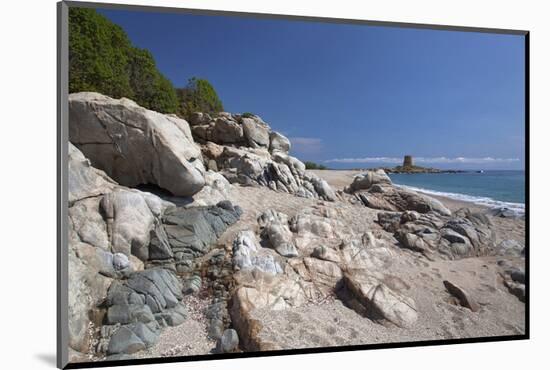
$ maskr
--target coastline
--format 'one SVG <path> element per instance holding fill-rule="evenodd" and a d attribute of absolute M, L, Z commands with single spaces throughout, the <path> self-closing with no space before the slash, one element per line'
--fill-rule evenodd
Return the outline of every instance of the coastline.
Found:
<path fill-rule="evenodd" d="M 393 185 L 406 189 L 420 193 L 424 195 L 432 197 L 441 201 L 451 209 L 454 210 L 461 208 L 468 208 L 482 211 L 504 207 L 512 210 L 520 216 L 524 214 L 524 203 L 507 202 L 481 196 L 476 196 L 458 193 L 450 193 L 394 183 Z M 339 190 L 341 190 L 352 181 L 355 176 L 364 172 L 364 170 L 309 170 L 327 181 L 330 185 Z"/>
<path fill-rule="evenodd" d="M 502 217 L 491 216 L 491 219 L 496 229 L 497 233 L 496 237 L 498 243 L 505 240 L 511 239 L 519 241 L 523 244 L 525 243 L 525 220 L 521 217 L 506 218 Z M 453 212 L 462 208 L 466 208 L 474 212 L 479 212 L 488 214 L 492 207 L 476 203 L 472 201 L 461 200 L 446 196 L 432 193 L 416 189 L 414 191 L 438 200 Z M 352 182 L 354 176 L 361 173 L 360 171 L 350 170 L 309 170 L 325 180 L 337 190 L 341 190 Z"/>

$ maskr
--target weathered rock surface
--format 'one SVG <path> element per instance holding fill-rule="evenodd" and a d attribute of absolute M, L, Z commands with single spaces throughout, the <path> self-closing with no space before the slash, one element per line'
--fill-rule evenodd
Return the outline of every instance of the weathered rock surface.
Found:
<path fill-rule="evenodd" d="M 189 208 L 177 207 L 167 210 L 162 217 L 163 231 L 165 238 L 158 238 L 153 241 L 153 244 L 165 243 L 169 245 L 174 258 L 176 271 L 180 273 L 190 272 L 194 269 L 193 262 L 194 259 L 207 253 L 218 238 L 225 231 L 227 227 L 236 222 L 240 216 L 242 212 L 238 206 L 234 206 L 228 201 L 223 201 L 214 206 L 196 207 Z"/>
<path fill-rule="evenodd" d="M 116 183 L 109 178 L 105 173 L 91 166 L 90 162 L 70 141 L 68 144 L 68 199 L 70 204 L 78 200 L 90 197 L 98 196 L 109 192 L 116 187 Z"/>
<path fill-rule="evenodd" d="M 246 230 L 238 233 L 233 243 L 233 261 L 234 269 L 238 271 L 242 270 L 247 271 L 257 269 L 261 271 L 275 275 L 284 272 L 273 254 L 266 249 L 260 246 L 256 236 L 251 230 Z"/>
<path fill-rule="evenodd" d="M 326 182 L 315 175 L 306 173 L 304 164 L 297 159 L 289 155 L 290 143 L 286 137 L 274 131 L 259 117 L 254 115 L 245 117 L 240 115 L 225 113 L 221 114 L 215 119 L 203 114 L 197 114 L 192 117 L 192 132 L 197 141 L 203 143 L 202 151 L 206 167 L 211 170 L 220 171 L 230 182 L 248 186 L 252 185 L 268 187 L 273 190 L 294 194 L 302 197 L 323 199 L 332 201 L 336 199 L 336 195 L 332 188 Z"/>
<path fill-rule="evenodd" d="M 194 258 L 206 254 L 225 229 L 239 218 L 241 210 L 225 200 L 211 206 L 187 207 L 177 207 L 153 194 L 120 186 L 103 172 L 94 168 L 75 146 L 69 143 L 70 183 L 69 234 L 69 261 L 70 267 L 69 314 L 71 349 L 87 354 L 95 338 L 92 328 L 100 326 L 118 328 L 101 337 L 97 349 L 99 353 L 105 352 L 109 355 L 128 355 L 153 345 L 163 326 L 177 326 L 186 319 L 186 309 L 180 302 L 183 296 L 183 286 L 173 271 L 192 272 Z M 186 286 L 186 293 L 200 288 L 200 282 Z"/>
<path fill-rule="evenodd" d="M 520 257 L 525 255 L 525 247 L 517 241 L 512 239 L 506 239 L 499 243 L 497 247 L 499 254 L 504 255 L 516 256 Z"/>
<path fill-rule="evenodd" d="M 389 178 L 383 170 L 377 170 L 373 171 L 368 171 L 363 175 L 356 176 L 353 181 L 348 188 L 345 189 L 346 192 L 352 193 L 356 191 L 362 190 L 366 190 L 370 189 L 374 185 L 392 185 L 391 179 Z"/>
<path fill-rule="evenodd" d="M 518 267 L 517 262 L 511 265 L 506 261 L 500 261 L 499 264 L 501 264 L 505 267 L 504 271 L 501 275 L 503 279 L 503 284 L 511 294 L 517 297 L 521 302 L 525 302 L 526 296 L 526 280 L 525 271 L 524 267 Z"/>
<path fill-rule="evenodd" d="M 277 212 L 273 210 L 268 210 L 259 216 L 259 222 L 262 226 L 262 234 L 267 240 L 273 249 L 282 256 L 287 257 L 294 257 L 298 256 L 298 253 L 295 246 L 294 247 L 293 236 L 288 225 L 288 219 L 286 215 Z"/>
<path fill-rule="evenodd" d="M 108 307 L 104 323 L 118 328 L 108 339 L 107 354 L 130 354 L 150 347 L 156 343 L 162 327 L 167 326 L 176 326 L 184 322 L 187 316 L 185 307 L 180 302 L 183 296 L 181 283 L 172 271 L 161 268 L 153 268 L 133 273 L 124 281 L 114 281 L 108 291 L 106 302 Z"/>
<path fill-rule="evenodd" d="M 92 338 L 89 328 L 94 325 L 101 325 L 101 310 L 96 307 L 107 297 L 107 290 L 113 281 L 129 276 L 133 272 L 143 269 L 143 261 L 148 259 L 149 232 L 154 228 L 163 212 L 170 204 L 151 194 L 133 190 L 120 186 L 103 172 L 92 167 L 89 162 L 77 148 L 69 143 L 69 225 L 68 229 L 70 278 L 69 291 L 69 328 L 70 346 L 79 352 L 88 353 Z M 94 312 L 91 318 L 90 312 Z"/>
<path fill-rule="evenodd" d="M 239 338 L 237 332 L 233 329 L 226 329 L 218 341 L 216 347 L 216 353 L 228 353 L 235 352 L 238 348 L 239 342 Z"/>
<path fill-rule="evenodd" d="M 363 271 L 356 271 L 344 274 L 344 281 L 345 285 L 356 299 L 364 308 L 367 316 L 375 320 L 380 319 L 386 320 L 400 327 L 407 327 L 412 325 L 417 319 L 418 315 L 415 303 L 412 299 L 401 294 L 389 288 L 374 277 Z"/>
<path fill-rule="evenodd" d="M 148 110 L 125 98 L 115 99 L 96 93 L 83 92 L 69 95 L 69 140 L 82 151 L 91 162 L 93 166 L 102 170 L 122 185 L 133 186 L 144 184 L 155 184 L 175 195 L 190 196 L 200 191 L 205 184 L 204 173 L 200 148 L 194 143 L 190 128 L 186 121 L 175 116 L 162 114 Z"/>
<path fill-rule="evenodd" d="M 444 206 L 441 202 L 431 197 L 399 187 L 393 185 L 390 179 L 383 170 L 369 170 L 365 174 L 355 177 L 352 183 L 344 189 L 346 192 L 354 195 L 357 201 L 371 208 L 390 211 L 415 211 L 421 213 L 435 212 L 442 215 L 447 216 L 451 216 L 451 211 Z"/>
<path fill-rule="evenodd" d="M 424 214 L 414 212 L 396 213 L 378 213 L 378 222 L 387 232 L 392 232 L 402 247 L 421 253 L 429 257 L 439 256 L 443 258 L 453 259 L 486 255 L 495 253 L 495 236 L 491 221 L 484 214 L 471 212 L 464 209 L 456 212 L 449 217 L 432 212 Z"/>
<path fill-rule="evenodd" d="M 335 296 L 342 287 L 347 271 L 381 270 L 391 261 L 392 253 L 386 245 L 371 234 L 357 235 L 345 224 L 337 220 L 338 215 L 321 206 L 305 209 L 289 219 L 284 213 L 269 209 L 259 215 L 257 220 L 261 235 L 265 238 L 264 247 L 255 242 L 242 241 L 244 239 L 255 240 L 252 231 L 241 232 L 234 245 L 243 248 L 248 244 L 254 246 L 247 249 L 252 257 L 267 251 L 273 253 L 272 245 L 293 245 L 296 252 L 289 255 L 277 253 L 283 272 L 276 274 L 257 268 L 240 269 L 234 276 L 236 287 L 230 312 L 233 325 L 238 331 L 243 345 L 246 350 L 278 349 L 276 343 L 267 343 L 257 334 L 264 329 L 262 320 L 257 319 L 258 312 L 273 312 L 272 315 L 279 315 L 278 311 L 285 311 L 324 301 Z M 378 303 L 387 309 L 387 316 L 402 326 L 401 316 L 407 317 L 405 313 L 395 313 L 388 307 L 395 303 L 386 303 Z M 234 263 L 240 262 L 243 266 L 251 263 L 242 263 L 240 259 L 248 261 L 250 257 L 234 248 Z M 383 293 L 395 300 L 401 299 L 407 303 L 411 300 L 392 291 L 388 293 L 385 287 Z M 376 300 L 383 300 L 378 295 Z"/>

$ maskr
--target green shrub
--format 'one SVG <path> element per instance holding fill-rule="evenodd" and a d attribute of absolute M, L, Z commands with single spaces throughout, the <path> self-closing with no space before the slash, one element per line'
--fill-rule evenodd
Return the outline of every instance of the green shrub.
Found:
<path fill-rule="evenodd" d="M 305 161 L 307 162 L 304 162 L 306 169 L 314 169 L 323 170 L 327 169 L 327 167 L 321 164 L 319 164 L 309 161 Z"/>
<path fill-rule="evenodd" d="M 184 88 L 177 89 L 179 104 L 178 114 L 179 114 L 187 119 L 192 112 L 199 112 L 214 114 L 223 111 L 223 105 L 214 88 L 207 80 L 194 77 L 189 80 L 187 86 Z"/>
<path fill-rule="evenodd" d="M 165 113 L 176 113 L 178 106 L 177 95 L 172 83 L 157 70 L 154 59 L 149 51 L 133 47 L 129 39 L 123 29 L 92 9 L 82 8 L 70 8 L 69 13 L 69 92 L 94 91 L 116 98 L 125 97 L 135 100 L 139 104 L 149 109 Z"/>
<path fill-rule="evenodd" d="M 253 113 L 247 112 L 245 112 L 240 115 L 244 118 L 253 118 L 255 115 Z"/>

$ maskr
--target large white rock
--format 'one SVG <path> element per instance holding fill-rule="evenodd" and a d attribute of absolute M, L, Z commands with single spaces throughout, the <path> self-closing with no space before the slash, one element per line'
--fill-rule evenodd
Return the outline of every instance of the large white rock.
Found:
<path fill-rule="evenodd" d="M 270 130 L 268 126 L 264 123 L 263 125 L 258 119 L 250 118 L 242 118 L 242 124 L 245 138 L 246 138 L 249 146 L 254 148 L 259 147 L 263 147 L 267 148 L 269 145 L 269 134 Z"/>
<path fill-rule="evenodd" d="M 112 180 L 102 171 L 95 169 L 78 149 L 69 143 L 69 170 L 68 174 L 69 192 L 68 226 L 69 274 L 68 310 L 69 324 L 69 344 L 72 349 L 80 352 L 87 353 L 93 340 L 91 331 L 97 306 L 104 301 L 109 287 L 113 279 L 143 268 L 143 262 L 149 258 L 149 243 L 150 233 L 157 223 L 166 208 L 172 205 L 152 194 L 122 187 Z M 102 324 L 96 321 L 96 325 Z"/>
<path fill-rule="evenodd" d="M 201 151 L 193 140 L 188 123 L 184 120 L 172 115 L 167 115 L 148 110 L 127 99 L 113 99 L 98 93 L 82 92 L 69 95 L 69 140 L 77 146 L 90 161 L 92 165 L 104 171 L 119 183 L 128 186 L 134 186 L 142 184 L 155 184 L 178 196 L 190 196 L 201 190 L 205 183 Z"/>

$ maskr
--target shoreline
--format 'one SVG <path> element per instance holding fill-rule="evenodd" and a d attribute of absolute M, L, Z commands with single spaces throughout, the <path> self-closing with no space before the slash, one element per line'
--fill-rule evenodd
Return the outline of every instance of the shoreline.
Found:
<path fill-rule="evenodd" d="M 480 210 L 491 210 L 501 208 L 507 208 L 514 211 L 519 216 L 523 216 L 525 204 L 523 203 L 515 203 L 496 200 L 490 198 L 478 197 L 478 199 L 485 199 L 482 201 L 477 201 L 473 198 L 477 197 L 464 194 L 454 193 L 459 196 L 469 197 L 473 200 L 459 199 L 450 195 L 442 194 L 442 192 L 434 191 L 427 189 L 417 188 L 405 185 L 397 184 L 393 185 L 404 188 L 439 200 L 447 205 L 447 203 L 453 205 L 450 209 L 460 205 L 462 206 L 458 208 L 468 207 L 466 208 L 474 208 Z M 486 199 L 487 202 L 495 202 L 494 206 L 482 203 Z"/>
<path fill-rule="evenodd" d="M 418 188 L 411 186 L 393 183 L 394 185 L 432 197 L 442 202 L 453 210 L 465 207 L 485 211 L 504 207 L 512 210 L 520 216 L 524 216 L 525 204 L 523 203 L 507 202 L 493 199 L 488 197 L 478 196 L 456 193 L 447 193 L 428 189 Z M 308 170 L 324 179 L 337 190 L 342 190 L 353 181 L 353 177 L 365 171 L 358 170 L 334 170 Z M 459 198 L 472 198 L 470 199 L 456 199 Z"/>

